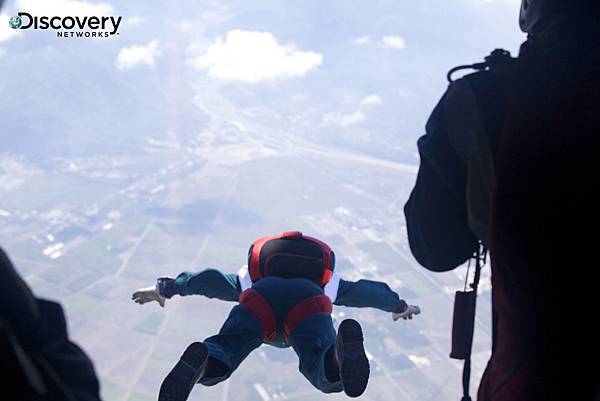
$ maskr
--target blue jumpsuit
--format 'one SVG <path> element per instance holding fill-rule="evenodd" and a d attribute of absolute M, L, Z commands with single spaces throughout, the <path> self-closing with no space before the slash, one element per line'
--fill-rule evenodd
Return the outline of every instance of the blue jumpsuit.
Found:
<path fill-rule="evenodd" d="M 276 277 L 265 277 L 252 286 L 270 305 L 277 319 L 278 324 L 276 338 L 268 344 L 281 348 L 292 347 L 299 357 L 299 370 L 316 388 L 326 393 L 343 391 L 341 380 L 330 381 L 327 377 L 325 364 L 326 355 L 335 343 L 336 335 L 331 315 L 314 315 L 301 322 L 291 333 L 286 343 L 282 331 L 283 322 L 289 310 L 300 301 L 311 296 L 323 294 L 323 289 L 308 279 L 287 279 Z M 216 364 L 209 362 L 209 368 L 199 383 L 210 386 L 226 380 L 249 354 L 263 343 L 261 327 L 256 317 L 239 305 L 235 305 L 218 334 L 204 340 L 204 344 L 208 347 L 210 358 L 217 361 L 220 369 L 210 369 Z M 403 312 L 406 308 L 406 303 L 385 283 L 362 279 L 356 282 L 340 279 L 337 295 L 333 304 L 354 307 L 371 307 L 390 312 Z M 229 301 L 238 301 L 242 288 L 237 274 L 224 274 L 217 270 L 208 269 L 197 273 L 185 272 L 178 275 L 173 284 L 171 292 L 181 295 L 199 295 Z"/>

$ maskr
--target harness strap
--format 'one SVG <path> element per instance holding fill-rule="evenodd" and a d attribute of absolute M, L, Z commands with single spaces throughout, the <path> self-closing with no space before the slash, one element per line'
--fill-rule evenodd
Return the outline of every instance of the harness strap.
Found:
<path fill-rule="evenodd" d="M 471 369 L 471 356 L 473 337 L 475 322 L 475 312 L 478 287 L 480 279 L 481 270 L 486 261 L 487 249 L 481 243 L 480 246 L 477 250 L 475 256 L 475 272 L 473 281 L 470 285 L 473 294 L 472 305 L 472 314 L 469 316 L 470 320 L 468 323 L 470 327 L 466 355 L 464 359 L 463 372 L 462 378 L 463 394 L 461 401 L 472 401 L 469 392 Z"/>
<path fill-rule="evenodd" d="M 262 330 L 263 341 L 270 342 L 275 339 L 276 334 L 277 320 L 275 315 L 269 303 L 256 291 L 251 288 L 244 291 L 240 294 L 239 301 L 240 306 L 242 307 L 252 314 L 258 321 Z"/>
<path fill-rule="evenodd" d="M 286 317 L 284 328 L 284 337 L 287 342 L 290 335 L 299 324 L 309 317 L 319 314 L 331 314 L 333 309 L 331 300 L 325 295 L 314 295 L 316 296 L 309 297 L 301 301 L 291 308 Z"/>

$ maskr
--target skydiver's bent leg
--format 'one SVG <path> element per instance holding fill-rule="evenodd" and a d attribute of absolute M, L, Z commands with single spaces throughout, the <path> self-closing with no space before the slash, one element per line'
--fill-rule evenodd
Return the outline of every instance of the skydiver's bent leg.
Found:
<path fill-rule="evenodd" d="M 262 344 L 261 327 L 254 317 L 238 305 L 232 309 L 228 318 L 221 329 L 218 335 L 206 339 L 203 343 L 197 342 L 190 345 L 183 354 L 178 362 L 162 383 L 159 395 L 159 401 L 186 401 L 195 383 L 211 386 L 227 379 L 251 351 Z"/>
<path fill-rule="evenodd" d="M 315 315 L 301 322 L 292 332 L 289 341 L 299 357 L 299 369 L 314 386 L 323 392 L 327 393 L 344 391 L 349 397 L 358 397 L 366 390 L 370 372 L 369 364 L 363 344 L 363 334 L 359 323 L 351 319 L 344 320 L 340 325 L 336 336 L 330 315 Z"/>
<path fill-rule="evenodd" d="M 337 335 L 335 349 L 335 360 L 338 367 L 341 380 L 343 384 L 344 392 L 351 397 L 358 397 L 364 392 L 367 386 L 370 373 L 370 368 L 363 342 L 364 339 L 361 326 L 358 322 L 352 319 L 346 319 L 340 323 Z"/>
<path fill-rule="evenodd" d="M 231 311 L 229 316 L 223 325 L 218 335 L 207 338 L 204 343 L 208 349 L 209 356 L 207 368 L 199 383 L 206 386 L 212 386 L 229 378 L 234 371 L 251 352 L 262 344 L 262 332 L 261 327 L 256 318 L 243 308 L 237 305 Z"/>
<path fill-rule="evenodd" d="M 340 378 L 334 356 L 334 349 L 336 341 L 336 335 L 330 315 L 315 315 L 306 319 L 297 326 L 292 332 L 288 340 L 290 344 L 299 357 L 299 370 L 308 380 L 313 386 L 325 393 L 339 392 L 343 391 L 343 385 Z"/>
<path fill-rule="evenodd" d="M 189 345 L 177 363 L 164 380 L 161 386 L 159 394 L 159 401 L 186 401 L 193 387 L 206 370 L 208 359 L 208 351 L 205 345 L 199 342 Z"/>

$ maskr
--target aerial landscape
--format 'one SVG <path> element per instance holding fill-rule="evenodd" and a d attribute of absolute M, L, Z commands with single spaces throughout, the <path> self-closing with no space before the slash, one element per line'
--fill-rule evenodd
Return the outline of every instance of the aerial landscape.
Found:
<path fill-rule="evenodd" d="M 453 295 L 464 286 L 467 267 L 438 275 L 421 268 L 409 252 L 403 208 L 416 178 L 419 163 L 415 142 L 424 132 L 425 120 L 446 88 L 445 72 L 455 64 L 477 62 L 498 45 L 516 51 L 520 37 L 491 28 L 492 36 L 475 43 L 476 32 L 452 32 L 453 23 L 514 24 L 514 0 L 460 0 L 461 7 L 427 2 L 358 2 L 351 7 L 342 1 L 320 2 L 156 2 L 131 1 L 126 4 L 52 0 L 57 8 L 91 7 L 80 11 L 123 15 L 118 38 L 58 39 L 52 32 L 5 32 L 5 18 L 24 8 L 46 13 L 43 1 L 21 0 L 6 3 L 0 19 L 0 108 L 5 128 L 0 135 L 0 244 L 37 296 L 58 300 L 65 307 L 71 336 L 94 360 L 104 400 L 135 401 L 154 400 L 161 382 L 188 343 L 216 334 L 234 304 L 196 296 L 174 297 L 162 308 L 156 303 L 141 306 L 131 302 L 131 292 L 154 283 L 157 277 L 212 267 L 232 274 L 245 264 L 249 245 L 258 237 L 296 229 L 326 241 L 337 252 L 336 272 L 346 280 L 366 279 L 385 281 L 408 303 L 419 305 L 423 313 L 411 320 L 393 322 L 390 314 L 372 309 L 334 308 L 335 322 L 350 316 L 362 323 L 372 374 L 363 400 L 451 400 L 460 398 L 462 362 L 449 359 Z M 190 400 L 334 400 L 346 398 L 343 394 L 324 395 L 313 388 L 298 371 L 295 352 L 263 345 L 242 364 L 229 381 L 213 387 L 196 386 Z M 473 389 L 488 359 L 491 339 L 489 269 L 483 269 L 473 352 Z"/>

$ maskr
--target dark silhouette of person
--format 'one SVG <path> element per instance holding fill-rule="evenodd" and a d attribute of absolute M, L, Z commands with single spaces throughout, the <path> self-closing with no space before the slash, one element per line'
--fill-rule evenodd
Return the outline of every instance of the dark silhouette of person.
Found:
<path fill-rule="evenodd" d="M 492 298 L 494 321 L 493 351 L 478 390 L 478 399 L 482 401 L 574 399 L 589 400 L 597 390 L 600 379 L 597 367 L 599 334 L 589 326 L 598 316 L 594 282 L 587 267 L 594 256 L 594 231 L 598 226 L 598 169 L 600 113 L 600 1 L 522 0 L 520 26 L 529 36 L 521 46 L 518 58 L 500 57 L 500 62 L 490 60 L 478 71 L 453 82 L 429 119 L 426 135 L 418 140 L 421 163 L 416 183 L 405 209 L 410 247 L 416 259 L 430 271 L 448 271 L 468 260 L 482 244 L 490 250 L 492 275 Z M 595 365 L 591 368 L 575 358 L 581 358 Z"/>
<path fill-rule="evenodd" d="M 99 385 L 93 364 L 84 351 L 68 338 L 66 321 L 62 308 L 57 302 L 36 298 L 27 285 L 18 274 L 5 253 L 0 248 L 0 370 L 2 377 L 2 400 L 63 401 L 100 401 Z"/>

